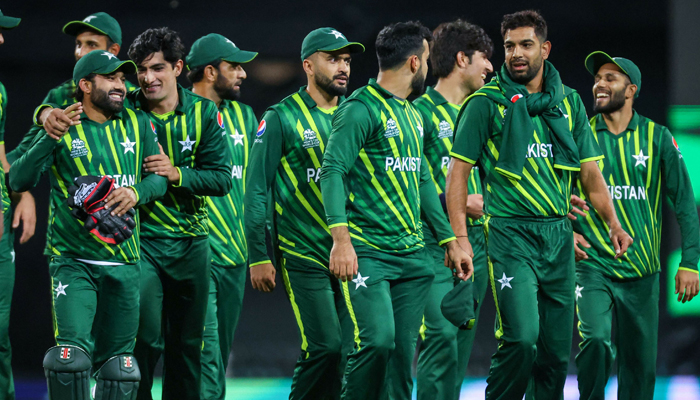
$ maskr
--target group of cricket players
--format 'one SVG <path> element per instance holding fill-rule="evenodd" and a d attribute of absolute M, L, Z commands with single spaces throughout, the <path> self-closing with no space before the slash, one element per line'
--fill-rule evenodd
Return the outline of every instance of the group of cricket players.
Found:
<path fill-rule="evenodd" d="M 653 399 L 657 343 L 662 202 L 669 199 L 681 229 L 682 255 L 674 286 L 680 302 L 698 295 L 699 222 L 692 189 L 682 152 L 668 129 L 637 113 L 633 106 L 642 89 L 641 71 L 631 60 L 593 51 L 582 63 L 591 75 L 594 116 L 589 120 L 580 93 L 567 86 L 551 61 L 546 22 L 538 12 L 527 10 L 503 16 L 501 25 L 505 62 L 498 70 L 490 63 L 494 44 L 481 27 L 461 20 L 440 24 L 433 32 L 416 21 L 391 24 L 380 30 L 375 44 L 379 67 L 377 78 L 349 94 L 351 58 L 362 57 L 365 47 L 332 27 L 312 30 L 301 43 L 301 62 L 308 84 L 267 109 L 258 121 L 251 107 L 239 102 L 246 66 L 258 53 L 241 50 L 231 39 L 213 32 L 193 42 L 188 53 L 178 34 L 169 28 L 147 29 L 124 50 L 119 22 L 103 11 L 66 24 L 62 32 L 75 38 L 76 65 L 71 79 L 50 91 L 33 116 L 34 124 L 11 153 L 0 147 L 4 231 L 0 245 L 0 399 L 14 399 L 8 324 L 14 274 L 13 230 L 21 226 L 23 244 L 35 231 L 34 200 L 29 192 L 46 173 L 51 184 L 46 250 L 50 270 L 55 346 L 47 350 L 43 363 L 50 400 L 150 400 L 156 363 L 163 356 L 163 399 L 224 399 L 228 359 L 242 305 L 247 270 L 255 290 L 272 292 L 280 275 L 298 325 L 302 350 L 294 371 L 290 399 L 410 399 L 413 388 L 411 367 L 418 341 L 417 392 L 419 400 L 458 399 L 474 339 L 475 325 L 489 285 L 496 305 L 495 336 L 498 342 L 487 381 L 486 399 L 562 399 L 576 316 L 581 342 L 576 361 L 581 399 L 603 399 L 612 364 L 616 359 L 620 399 Z M 472 319 L 463 323 L 448 318 L 447 297 Z M 0 39 L 21 20 L 0 14 Z M 0 85 L 2 141 L 7 93 Z M 429 68 L 437 79 L 435 87 L 423 87 Z M 186 74 L 190 89 L 177 84 L 179 75 Z"/>

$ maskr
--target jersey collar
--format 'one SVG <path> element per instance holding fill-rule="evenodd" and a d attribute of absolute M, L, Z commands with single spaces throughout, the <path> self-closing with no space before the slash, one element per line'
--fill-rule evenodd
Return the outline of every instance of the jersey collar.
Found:
<path fill-rule="evenodd" d="M 608 131 L 608 127 L 602 114 L 597 114 L 596 118 L 595 131 Z M 639 114 L 633 108 L 633 115 L 628 125 L 626 130 L 635 132 L 639 123 Z"/>
<path fill-rule="evenodd" d="M 106 121 L 106 123 L 111 121 L 115 119 L 124 119 L 124 118 L 123 114 L 126 113 L 126 108 L 123 108 L 121 112 L 115 113 L 110 120 Z M 83 121 L 83 120 L 93 122 L 97 124 L 97 122 L 93 120 L 90 119 L 85 112 L 84 112 L 80 114 L 80 120 Z"/>
<path fill-rule="evenodd" d="M 191 98 L 194 94 L 183 87 L 179 84 L 177 84 L 178 104 L 174 110 L 176 114 L 184 114 L 191 103 Z M 140 88 L 133 92 L 134 94 L 134 102 L 137 109 L 143 110 L 150 113 L 147 100 L 143 94 Z"/>
<path fill-rule="evenodd" d="M 426 87 L 425 95 L 432 101 L 434 105 L 438 106 L 439 105 L 448 104 L 449 102 L 436 90 L 431 86 Z"/>
<path fill-rule="evenodd" d="M 371 78 L 369 81 L 368 86 L 370 86 L 373 88 L 381 95 L 385 98 L 390 99 L 388 98 L 393 98 L 404 105 L 407 101 L 407 99 L 404 99 L 394 95 L 394 94 L 388 91 L 382 87 L 378 84 L 375 78 Z"/>

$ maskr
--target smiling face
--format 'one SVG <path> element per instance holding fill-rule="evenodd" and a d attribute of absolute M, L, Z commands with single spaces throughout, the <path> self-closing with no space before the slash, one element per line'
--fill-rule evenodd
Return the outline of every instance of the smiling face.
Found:
<path fill-rule="evenodd" d="M 150 101 L 158 102 L 173 96 L 177 96 L 177 78 L 182 71 L 183 61 L 179 60 L 173 64 L 167 62 L 164 58 L 163 53 L 159 51 L 148 56 L 138 65 L 137 76 L 143 95 Z"/>
<path fill-rule="evenodd" d="M 471 62 L 464 71 L 465 75 L 465 84 L 470 93 L 472 93 L 484 86 L 487 75 L 493 72 L 493 66 L 484 52 L 480 51 L 475 51 L 471 58 Z"/>
<path fill-rule="evenodd" d="M 126 93 L 125 77 L 123 72 L 119 71 L 108 75 L 95 75 L 93 82 L 90 82 L 91 87 L 83 89 L 85 96 L 89 97 L 91 103 L 96 107 L 104 111 L 111 113 L 117 113 L 122 111 L 123 107 L 124 97 Z M 81 83 L 87 83 L 88 81 L 82 79 Z"/>
<path fill-rule="evenodd" d="M 312 57 L 312 67 L 315 84 L 322 90 L 333 97 L 345 95 L 347 91 L 348 87 L 350 72 L 351 56 L 348 49 L 341 49 L 341 50 L 330 52 L 317 52 Z"/>
<path fill-rule="evenodd" d="M 534 27 L 522 27 L 513 29 L 507 31 L 504 38 L 505 58 L 505 65 L 513 81 L 525 85 L 534 79 L 542 69 L 543 63 L 548 57 L 551 44 L 546 40 L 543 44 L 535 33 Z"/>
<path fill-rule="evenodd" d="M 600 67 L 595 76 L 595 82 L 593 87 L 594 103 L 594 111 L 597 113 L 603 113 L 608 114 L 620 110 L 625 104 L 627 99 L 632 100 L 637 89 L 637 85 L 632 85 L 627 75 L 625 75 L 617 65 L 613 63 L 607 63 Z"/>

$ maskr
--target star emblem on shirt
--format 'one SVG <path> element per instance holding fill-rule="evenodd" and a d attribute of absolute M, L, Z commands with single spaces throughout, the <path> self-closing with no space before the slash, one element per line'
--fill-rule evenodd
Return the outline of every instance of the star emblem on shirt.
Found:
<path fill-rule="evenodd" d="M 577 285 L 575 290 L 575 294 L 576 298 L 577 299 L 581 297 L 582 297 L 582 290 L 585 288 Z"/>
<path fill-rule="evenodd" d="M 507 277 L 505 273 L 504 271 L 502 278 L 498 280 L 497 280 L 501 285 L 501 290 L 502 290 L 506 287 L 513 289 L 510 283 L 510 281 L 515 278 L 513 277 Z"/>
<path fill-rule="evenodd" d="M 183 152 L 186 150 L 190 150 L 190 151 L 194 150 L 192 148 L 196 141 L 191 141 L 189 137 L 189 135 L 187 135 L 185 141 L 179 141 L 179 142 L 182 146 L 182 148 L 181 152 Z"/>
<path fill-rule="evenodd" d="M 62 285 L 62 284 L 59 280 L 59 283 L 56 289 L 53 290 L 56 292 L 56 298 L 58 298 L 61 294 L 66 295 L 65 289 L 70 285 Z"/>
<path fill-rule="evenodd" d="M 102 55 L 108 57 L 109 60 L 113 59 L 111 58 L 117 59 L 117 57 L 113 54 L 109 52 L 105 51 L 103 51 Z"/>
<path fill-rule="evenodd" d="M 368 278 L 369 280 L 369 276 L 363 277 L 358 271 L 358 274 L 356 278 L 351 281 L 356 284 L 355 290 L 356 290 L 360 287 L 364 287 L 367 288 L 367 286 L 365 282 Z"/>
<path fill-rule="evenodd" d="M 342 38 L 344 38 L 344 36 L 343 34 L 336 30 L 333 30 L 329 33 L 332 34 L 335 36 L 335 39 Z"/>
<path fill-rule="evenodd" d="M 134 149 L 136 142 L 131 142 L 128 137 L 127 137 L 125 142 L 121 142 L 120 144 L 124 147 L 124 154 L 128 153 L 129 152 L 135 154 Z"/>
<path fill-rule="evenodd" d="M 236 129 L 234 134 L 230 135 L 234 140 L 235 141 L 234 146 L 240 144 L 240 145 L 244 145 L 243 141 L 244 135 L 238 133 L 237 129 Z"/>
<path fill-rule="evenodd" d="M 638 155 L 632 155 L 632 157 L 636 160 L 635 167 L 641 165 L 645 167 L 646 167 L 646 160 L 650 157 L 643 154 L 643 150 L 640 149 L 640 151 Z"/>

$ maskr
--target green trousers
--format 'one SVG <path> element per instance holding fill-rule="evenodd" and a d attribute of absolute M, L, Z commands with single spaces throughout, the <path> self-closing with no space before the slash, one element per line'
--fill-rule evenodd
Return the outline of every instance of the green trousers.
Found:
<path fill-rule="evenodd" d="M 435 269 L 435 279 L 431 286 L 429 293 L 420 334 L 422 340 L 418 352 L 417 375 L 417 400 L 459 400 L 462 383 L 467 367 L 475 335 L 479 312 L 488 286 L 489 277 L 483 226 L 468 227 L 469 239 L 475 255 L 473 260 L 475 272 L 474 287 L 474 298 L 477 305 L 475 326 L 470 330 L 460 330 L 449 322 L 442 314 L 440 307 L 443 297 L 455 286 L 452 271 L 444 265 L 445 251 L 439 247 L 432 251 Z"/>
<path fill-rule="evenodd" d="M 527 399 L 538 399 L 556 400 L 562 398 L 569 360 L 573 333 L 575 270 L 571 222 L 563 218 L 489 218 L 484 226 L 490 266 L 490 277 L 497 312 L 496 337 L 499 341 L 498 351 L 493 355 L 486 391 L 486 400 L 504 399 L 521 400 L 527 390 Z"/>
<path fill-rule="evenodd" d="M 201 400 L 225 400 L 226 376 L 226 371 L 231 347 L 242 307 L 247 268 L 246 264 L 225 267 L 212 264 L 211 269 L 209 287 L 209 300 L 206 313 L 201 360 L 202 366 L 201 389 Z"/>
<path fill-rule="evenodd" d="M 10 208 L 4 215 L 4 230 L 2 238 L 0 241 L 0 399 L 14 400 L 15 394 L 11 364 L 12 351 L 9 336 L 9 331 L 10 313 L 15 277 L 14 233 L 11 227 L 13 213 Z"/>
<path fill-rule="evenodd" d="M 659 273 L 639 279 L 617 280 L 605 276 L 585 261 L 577 264 L 577 312 L 579 320 L 578 329 L 583 340 L 580 345 L 581 351 L 576 357 L 580 398 L 586 400 L 605 399 L 605 388 L 617 352 L 618 400 L 653 400 L 656 368 L 659 303 Z M 615 344 L 611 340 L 612 318 L 613 309 L 615 313 Z"/>
<path fill-rule="evenodd" d="M 204 325 L 208 299 L 210 276 L 210 249 L 208 237 L 187 239 L 141 238 L 141 300 L 139 329 L 134 353 L 139 364 L 142 378 L 138 393 L 138 400 L 151 400 L 154 369 L 159 358 L 163 354 L 163 400 L 198 400 L 200 396 L 201 372 L 201 359 Z"/>
<path fill-rule="evenodd" d="M 390 398 L 398 400 L 411 399 L 412 384 L 411 367 L 423 313 L 434 274 L 432 257 L 426 249 L 410 254 L 398 255 L 356 247 L 358 258 L 358 274 L 355 279 L 342 284 L 343 291 L 354 326 L 354 349 L 348 356 L 342 398 L 369 400 Z"/>
<path fill-rule="evenodd" d="M 139 320 L 139 264 L 107 265 L 99 265 L 82 262 L 72 258 L 52 257 L 49 266 L 52 285 L 52 298 L 54 321 L 54 332 L 56 345 L 71 345 L 83 348 L 92 359 L 93 371 L 97 371 L 106 360 L 120 354 L 133 353 Z"/>
<path fill-rule="evenodd" d="M 301 354 L 296 363 L 289 400 L 321 400 L 338 399 L 340 395 L 342 374 L 344 369 L 345 354 L 351 350 L 353 326 L 350 320 L 344 298 L 340 289 L 340 281 L 331 274 L 328 269 L 319 263 L 302 260 L 298 258 L 287 257 L 282 259 L 281 271 L 286 290 L 296 319 L 301 339 Z"/>

